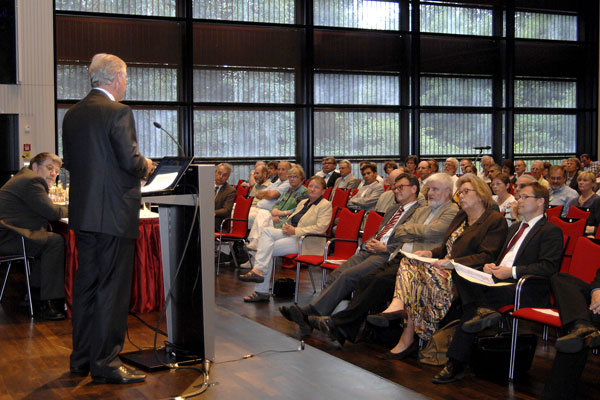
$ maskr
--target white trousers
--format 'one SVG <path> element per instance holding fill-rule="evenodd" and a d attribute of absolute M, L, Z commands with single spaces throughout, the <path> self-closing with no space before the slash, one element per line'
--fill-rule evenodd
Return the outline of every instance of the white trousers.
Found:
<path fill-rule="evenodd" d="M 254 222 L 252 223 L 252 227 L 248 236 L 248 241 L 258 240 L 265 228 L 269 227 L 273 227 L 271 211 L 257 208 L 254 218 Z"/>
<path fill-rule="evenodd" d="M 286 236 L 281 229 L 277 229 L 272 227 L 268 227 L 263 232 L 258 241 L 257 253 L 255 257 L 254 268 L 262 272 L 264 279 L 262 283 L 256 284 L 255 291 L 261 293 L 269 293 L 270 284 L 273 267 L 273 257 L 286 255 L 292 253 L 297 253 L 297 245 L 298 241 L 296 236 Z"/>

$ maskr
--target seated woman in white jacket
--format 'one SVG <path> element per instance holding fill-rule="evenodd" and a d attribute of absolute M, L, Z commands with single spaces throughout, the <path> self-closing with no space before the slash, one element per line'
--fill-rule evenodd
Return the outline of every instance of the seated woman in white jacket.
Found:
<path fill-rule="evenodd" d="M 254 292 L 248 296 L 244 297 L 244 302 L 266 302 L 270 301 L 269 290 L 274 257 L 298 252 L 298 243 L 301 236 L 308 234 L 324 234 L 329 226 L 332 215 L 331 203 L 323 197 L 326 187 L 326 183 L 323 178 L 314 175 L 308 182 L 307 190 L 308 198 L 300 202 L 293 213 L 288 216 L 286 221 L 281 228 L 270 227 L 265 229 L 259 238 L 254 266 L 250 272 L 239 276 L 240 281 L 257 283 Z M 323 253 L 326 238 L 314 237 L 304 239 L 301 254 L 310 254 L 315 255 Z"/>

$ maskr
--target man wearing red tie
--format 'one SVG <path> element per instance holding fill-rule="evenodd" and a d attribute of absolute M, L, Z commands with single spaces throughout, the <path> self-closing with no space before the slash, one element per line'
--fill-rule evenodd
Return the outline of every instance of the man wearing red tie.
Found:
<path fill-rule="evenodd" d="M 549 199 L 548 190 L 537 182 L 532 182 L 524 186 L 517 197 L 519 214 L 524 217 L 522 223 L 512 225 L 509 230 L 505 244 L 496 263 L 483 265 L 483 271 L 494 276 L 495 282 L 507 282 L 514 283 L 524 275 L 532 274 L 549 278 L 559 270 L 563 246 L 563 235 L 559 228 L 546 220 L 545 213 Z M 462 302 L 463 312 L 460 325 L 457 329 L 448 350 L 448 361 L 443 371 L 433 378 L 434 383 L 449 383 L 464 378 L 464 364 L 469 360 L 477 333 L 498 323 L 502 316 L 495 310 L 499 307 L 514 303 L 515 285 L 495 287 L 480 285 L 463 279 L 454 270 L 453 279 Z M 529 287 L 520 303 L 526 306 L 547 306 L 549 299 L 549 287 L 533 289 Z"/>

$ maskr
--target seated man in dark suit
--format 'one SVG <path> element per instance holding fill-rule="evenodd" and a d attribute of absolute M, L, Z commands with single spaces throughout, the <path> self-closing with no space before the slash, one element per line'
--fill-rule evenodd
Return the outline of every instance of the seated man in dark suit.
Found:
<path fill-rule="evenodd" d="M 47 231 L 49 221 L 54 221 L 67 216 L 67 207 L 53 204 L 48 196 L 49 188 L 54 184 L 63 162 L 58 156 L 48 153 L 40 153 L 32 159 L 28 168 L 23 168 L 0 189 L 0 255 L 18 254 L 22 252 L 20 235 L 24 236 L 27 254 L 38 259 L 31 267 L 31 283 L 34 293 L 31 297 L 36 298 L 39 289 L 41 319 L 54 320 L 64 319 L 64 268 L 65 262 L 64 258 L 65 244 L 62 235 Z"/>
<path fill-rule="evenodd" d="M 503 248 L 496 264 L 485 264 L 483 271 L 494 276 L 496 282 L 516 283 L 519 278 L 529 274 L 550 277 L 559 270 L 563 246 L 563 235 L 558 227 L 547 221 L 544 214 L 549 202 L 549 194 L 547 189 L 537 182 L 524 184 L 517 196 L 518 200 L 519 215 L 523 217 L 523 222 L 511 225 Z M 464 365 L 469 360 L 477 333 L 498 323 L 502 316 L 495 309 L 514 302 L 515 285 L 499 286 L 486 286 L 468 281 L 453 271 L 453 280 L 462 302 L 463 312 L 461 322 L 454 335 L 448 351 L 448 361 L 444 369 L 432 379 L 434 383 L 449 383 L 464 378 Z M 528 287 L 520 304 L 544 306 L 549 302 L 549 288 L 545 287 L 538 288 Z"/>
<path fill-rule="evenodd" d="M 334 186 L 337 179 L 341 177 L 341 173 L 336 170 L 337 164 L 337 160 L 333 157 L 325 157 L 322 161 L 322 170 L 318 172 L 314 175 L 322 177 L 325 181 L 328 188 Z"/>
<path fill-rule="evenodd" d="M 600 269 L 598 269 L 594 280 L 589 284 L 567 273 L 556 274 L 552 279 L 552 288 L 563 327 L 570 329 L 570 333 L 557 339 L 555 345 L 557 351 L 550 377 L 546 381 L 544 393 L 545 398 L 561 399 L 576 398 L 579 380 L 586 362 L 589 348 L 600 346 L 600 284 Z"/>
<path fill-rule="evenodd" d="M 225 218 L 230 218 L 236 197 L 236 189 L 227 183 L 227 181 L 231 173 L 231 165 L 226 163 L 217 164 L 215 171 L 215 231 L 219 231 L 221 223 Z"/>

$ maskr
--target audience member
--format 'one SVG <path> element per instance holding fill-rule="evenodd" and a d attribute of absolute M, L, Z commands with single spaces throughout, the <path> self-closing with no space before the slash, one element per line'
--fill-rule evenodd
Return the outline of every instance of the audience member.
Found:
<path fill-rule="evenodd" d="M 519 195 L 520 189 L 526 185 L 524 184 L 536 182 L 538 181 L 531 175 L 525 174 L 518 178 L 514 186 L 514 196 L 516 200 Z M 521 221 L 523 216 L 519 216 L 518 209 L 518 202 L 514 202 L 511 211 L 511 219 L 513 223 L 518 220 Z"/>
<path fill-rule="evenodd" d="M 253 185 L 248 197 L 254 197 L 253 199 L 252 206 L 256 206 L 259 200 L 256 196 L 258 193 L 268 188 L 272 183 L 268 178 L 268 170 L 265 164 L 262 165 L 257 165 L 253 171 L 252 176 Z M 249 219 L 254 220 L 254 216 L 250 217 L 249 215 Z M 253 223 L 249 222 L 249 226 Z"/>
<path fill-rule="evenodd" d="M 457 206 L 450 201 L 453 185 L 449 178 L 446 174 L 435 174 L 430 177 L 429 185 L 428 206 L 417 208 L 412 218 L 397 226 L 394 234 L 395 250 L 391 253 L 390 258 L 380 258 L 380 265 L 357 282 L 356 275 L 347 289 L 353 289 L 357 290 L 346 310 L 337 313 L 332 316 L 340 326 L 344 325 L 344 333 L 336 339 L 343 343 L 346 337 L 355 341 L 365 318 L 371 309 L 383 309 L 390 298 L 383 293 L 392 293 L 401 250 L 409 252 L 413 251 L 430 249 L 440 244 L 445 232 L 451 221 L 457 213 Z M 326 316 L 331 314 L 339 301 L 343 298 L 343 290 L 337 298 L 327 298 L 330 302 L 327 308 L 320 307 L 316 308 L 309 305 L 295 308 L 293 321 L 299 324 L 304 332 L 311 329 L 308 323 L 309 316 Z M 338 275 L 338 279 L 333 282 L 331 292 L 335 290 L 334 286 L 342 283 L 346 284 L 350 281 L 338 281 L 347 277 L 345 273 Z M 380 290 L 380 282 L 388 282 L 381 277 L 391 277 L 391 285 L 388 285 L 388 290 Z M 402 186 L 398 181 L 397 192 L 408 191 L 414 191 L 412 187 Z"/>
<path fill-rule="evenodd" d="M 600 221 L 600 197 L 594 191 L 596 183 L 596 177 L 590 172 L 580 172 L 577 179 L 580 194 L 578 199 L 571 201 L 570 206 L 574 206 L 582 208 L 589 209 L 590 214 L 587 220 L 586 233 L 593 234 Z"/>
<path fill-rule="evenodd" d="M 516 160 L 514 165 L 515 171 L 515 175 L 512 181 L 510 182 L 514 185 L 516 183 L 517 179 L 524 175 L 526 172 L 527 167 L 525 161 L 523 160 Z"/>
<path fill-rule="evenodd" d="M 361 173 L 364 179 L 363 186 L 361 186 L 355 196 L 350 199 L 347 204 L 348 209 L 359 210 L 363 209 L 368 212 L 374 209 L 378 200 L 380 195 L 384 192 L 384 188 L 382 184 L 377 181 L 377 169 L 376 165 L 372 163 L 367 163 L 361 169 Z"/>
<path fill-rule="evenodd" d="M 389 178 L 390 173 L 394 170 L 398 168 L 398 165 L 393 161 L 389 161 L 384 164 L 384 170 L 387 176 L 384 180 L 384 185 L 392 185 L 394 182 L 394 180 Z"/>
<path fill-rule="evenodd" d="M 502 171 L 501 166 L 495 163 L 491 165 L 490 165 L 488 169 L 488 177 L 490 180 L 490 184 L 492 180 L 493 182 L 494 177 L 501 173 Z"/>
<path fill-rule="evenodd" d="M 249 243 L 247 247 L 250 250 L 256 251 L 259 238 L 265 228 L 273 226 L 283 220 L 295 210 L 298 203 L 306 197 L 307 188 L 302 185 L 305 178 L 305 174 L 303 168 L 298 165 L 293 167 L 286 171 L 286 162 L 279 162 L 280 180 L 270 187 L 276 186 L 284 178 L 285 185 L 279 186 L 287 188 L 279 196 L 270 208 L 262 208 L 268 206 L 257 202 L 255 217 L 248 236 Z M 242 267 L 248 267 L 249 263 L 245 263 Z"/>
<path fill-rule="evenodd" d="M 254 292 L 248 296 L 244 297 L 244 302 L 266 302 L 270 300 L 269 290 L 273 264 L 273 257 L 297 252 L 299 238 L 304 235 L 313 234 L 321 236 L 327 229 L 330 223 L 332 215 L 332 205 L 323 195 L 327 187 L 323 178 L 314 175 L 308 182 L 307 188 L 308 198 L 301 201 L 294 212 L 290 215 L 280 228 L 270 227 L 264 230 L 259 239 L 254 267 L 248 273 L 238 276 L 241 281 L 257 283 Z M 301 254 L 322 254 L 325 243 L 325 237 L 306 237 L 302 245 Z"/>
<path fill-rule="evenodd" d="M 260 160 L 255 162 L 255 166 L 254 169 L 250 171 L 249 178 L 247 182 L 243 182 L 240 184 L 244 187 L 253 186 L 256 184 L 255 177 L 255 173 L 260 166 L 264 166 L 266 170 L 266 164 L 264 161 L 260 161 Z M 268 169 L 267 171 L 267 176 L 268 174 Z"/>
<path fill-rule="evenodd" d="M 431 250 L 413 252 L 419 256 L 436 258 L 433 262 L 419 261 L 413 258 L 405 257 L 400 261 L 393 299 L 389 307 L 381 313 L 368 317 L 367 321 L 384 327 L 391 320 L 404 319 L 404 329 L 398 344 L 385 355 L 385 359 L 403 359 L 417 352 L 419 343 L 415 338 L 415 332 L 422 340 L 428 340 L 438 327 L 438 323 L 443 319 L 449 309 L 453 299 L 451 268 L 444 267 L 444 263 L 450 260 L 475 269 L 481 269 L 483 265 L 496 259 L 498 255 L 507 232 L 506 220 L 496 211 L 491 208 L 494 202 L 488 185 L 476 176 L 468 174 L 459 178 L 459 205 L 461 209 L 449 226 L 441 245 Z"/>
<path fill-rule="evenodd" d="M 579 192 L 578 183 L 578 176 L 580 172 L 580 160 L 574 157 L 570 157 L 565 164 L 566 180 L 565 184 L 575 190 Z"/>
<path fill-rule="evenodd" d="M 516 182 L 516 178 L 514 177 L 515 171 L 515 167 L 512 160 L 508 159 L 503 162 L 502 169 L 502 173 L 506 175 L 510 178 L 510 183 L 513 184 Z"/>
<path fill-rule="evenodd" d="M 541 160 L 537 160 L 532 163 L 531 168 L 531 174 L 540 184 L 548 189 L 549 188 L 549 184 L 547 180 L 542 176 L 543 168 L 543 163 Z"/>
<path fill-rule="evenodd" d="M 483 268 L 484 272 L 492 275 L 497 282 L 514 283 L 509 285 L 493 287 L 471 282 L 454 272 L 452 276 L 462 303 L 463 313 L 460 324 L 455 333 L 447 353 L 448 360 L 443 370 L 433 378 L 433 382 L 438 384 L 454 382 L 464 377 L 464 365 L 468 362 L 474 346 L 476 333 L 497 324 L 502 317 L 495 309 L 514 302 L 516 281 L 526 275 L 535 275 L 549 278 L 559 270 L 562 257 L 563 241 L 562 231 L 558 227 L 547 221 L 544 214 L 549 202 L 548 190 L 538 183 L 530 183 L 521 188 L 518 201 L 519 214 L 523 216 L 523 222 L 512 226 L 509 231 L 500 254 L 495 263 L 486 263 Z M 542 307 L 549 304 L 549 291 L 547 287 L 532 285 L 525 290 L 521 300 L 521 306 L 535 306 Z"/>
<path fill-rule="evenodd" d="M 516 201 L 514 197 L 509 193 L 510 187 L 510 181 L 509 176 L 502 173 L 495 176 L 492 180 L 491 187 L 494 194 L 493 199 L 499 207 L 499 211 L 504 214 L 508 224 L 510 226 L 512 222 L 511 214 L 511 210 L 513 205 Z"/>
<path fill-rule="evenodd" d="M 456 175 L 459 165 L 459 163 L 457 159 L 453 157 L 449 157 L 451 158 L 447 158 L 444 164 L 444 172 L 449 175 L 453 182 L 456 190 L 456 183 L 458 180 L 458 176 Z"/>
<path fill-rule="evenodd" d="M 557 339 L 555 345 L 557 351 L 550 375 L 545 384 L 543 397 L 549 399 L 566 399 L 577 398 L 580 377 L 586 364 L 589 348 L 600 346 L 600 332 L 598 328 L 600 324 L 600 269 L 597 269 L 595 278 L 590 284 L 567 273 L 560 272 L 552 277 L 551 281 L 556 307 L 558 308 L 562 326 L 569 333 Z"/>
<path fill-rule="evenodd" d="M 32 299 L 40 301 L 38 313 L 41 319 L 50 320 L 65 319 L 64 308 L 65 292 L 64 288 L 65 244 L 62 235 L 47 230 L 49 221 L 55 221 L 68 215 L 67 206 L 54 205 L 49 197 L 49 187 L 54 185 L 63 161 L 55 154 L 41 153 L 31 159 L 29 167 L 24 167 L 0 188 L 0 254 L 5 255 L 18 254 L 22 252 L 21 236 L 25 237 L 25 247 L 28 255 L 36 258 L 35 262 L 31 264 Z"/>
<path fill-rule="evenodd" d="M 543 171 L 542 175 L 548 182 L 549 180 L 549 171 L 552 166 L 551 162 L 545 161 L 543 163 Z"/>
<path fill-rule="evenodd" d="M 434 159 L 428 159 L 427 162 L 429 163 L 431 172 L 432 174 L 435 173 L 439 172 L 439 166 L 438 162 Z"/>
<path fill-rule="evenodd" d="M 336 181 L 341 175 L 336 169 L 337 163 L 336 159 L 333 157 L 325 157 L 322 161 L 322 170 L 316 173 L 315 176 L 319 176 L 323 178 L 327 184 L 327 187 L 333 187 Z"/>
<path fill-rule="evenodd" d="M 267 163 L 268 173 L 268 179 L 273 183 L 275 183 L 279 178 L 278 172 L 278 168 L 279 162 L 275 161 L 271 161 Z"/>
<path fill-rule="evenodd" d="M 583 172 L 584 171 L 592 172 L 595 176 L 597 176 L 599 171 L 599 165 L 598 161 L 591 161 L 591 158 L 589 154 L 581 154 L 580 159 Z"/>
<path fill-rule="evenodd" d="M 335 181 L 332 192 L 332 198 L 334 194 L 336 188 L 347 189 L 351 190 L 353 189 L 357 189 L 361 182 L 360 178 L 355 177 L 351 173 L 352 168 L 351 164 L 349 160 L 342 160 L 339 164 L 340 177 Z"/>
<path fill-rule="evenodd" d="M 223 220 L 231 217 L 231 213 L 236 199 L 236 189 L 230 185 L 229 185 L 227 181 L 231 173 L 231 165 L 227 163 L 219 163 L 215 170 L 215 231 L 219 231 Z"/>
<path fill-rule="evenodd" d="M 467 172 L 466 169 L 471 167 L 472 165 L 473 167 L 473 161 L 470 159 L 465 158 L 460 161 L 460 165 L 462 174 L 465 174 L 470 172 L 471 171 Z"/>
<path fill-rule="evenodd" d="M 370 161 L 362 161 L 359 165 L 359 170 L 362 171 L 362 168 L 367 165 L 374 164 L 372 165 L 376 165 L 376 164 Z M 383 185 L 384 181 L 384 179 L 379 175 L 377 175 L 376 180 Z M 361 180 L 360 185 L 359 183 L 358 189 L 362 188 L 363 184 L 364 186 L 364 181 Z"/>
<path fill-rule="evenodd" d="M 418 173 L 420 186 L 423 187 L 427 178 L 432 175 L 430 164 L 426 161 L 422 161 L 418 164 L 417 171 Z"/>
<path fill-rule="evenodd" d="M 550 182 L 549 196 L 550 194 L 549 206 L 563 206 L 561 216 L 566 217 L 571 203 L 576 201 L 579 197 L 579 194 L 573 189 L 565 185 L 565 172 L 563 167 L 559 165 L 555 165 L 550 168 L 549 176 Z"/>
<path fill-rule="evenodd" d="M 377 202 L 375 207 L 375 211 L 385 214 L 391 207 L 396 207 L 397 203 L 397 194 L 394 190 L 394 183 L 396 182 L 396 178 L 404 173 L 404 167 L 400 167 L 396 169 L 391 171 L 388 177 L 393 180 L 393 182 L 389 190 L 385 191 L 379 198 Z"/>
<path fill-rule="evenodd" d="M 489 184 L 490 183 L 490 179 L 488 175 L 490 166 L 495 163 L 494 158 L 488 155 L 484 155 L 481 159 L 480 163 L 481 167 L 482 170 L 479 172 L 478 177 L 482 179 L 485 182 Z"/>
<path fill-rule="evenodd" d="M 418 156 L 414 155 L 409 155 L 407 158 L 405 165 L 407 169 L 407 172 L 411 174 L 416 175 L 416 168 L 419 162 Z"/>

